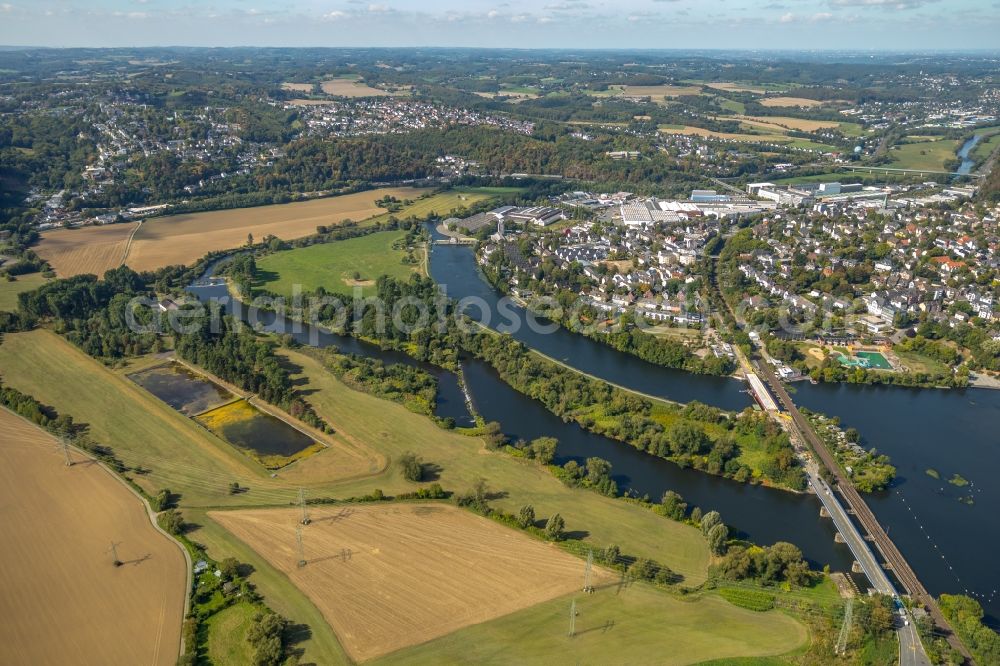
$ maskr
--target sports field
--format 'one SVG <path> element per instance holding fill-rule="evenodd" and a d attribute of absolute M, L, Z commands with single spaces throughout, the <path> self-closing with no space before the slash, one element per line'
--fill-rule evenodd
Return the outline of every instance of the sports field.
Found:
<path fill-rule="evenodd" d="M 346 220 L 362 221 L 380 214 L 385 210 L 375 205 L 375 201 L 389 195 L 400 199 L 415 198 L 427 191 L 410 188 L 385 188 L 340 196 L 293 203 L 177 215 L 150 219 L 144 223 L 136 234 L 125 262 L 135 270 L 153 270 L 169 265 L 189 265 L 210 251 L 236 248 L 246 243 L 249 233 L 259 242 L 267 234 L 288 240 L 314 234 L 317 226 L 338 224 Z"/>
<path fill-rule="evenodd" d="M 101 277 L 107 270 L 118 267 L 124 259 L 129 237 L 135 229 L 137 223 L 121 223 L 106 225 L 96 225 L 75 229 L 60 229 L 44 233 L 35 249 L 36 253 L 50 264 L 59 277 L 68 277 L 80 274 L 91 273 Z"/>
<path fill-rule="evenodd" d="M 45 432 L 5 410 L 0 410 L 0 492 L 5 542 L 0 554 L 0 664 L 148 664 L 173 665 L 177 660 L 185 599 L 186 563 L 180 547 L 152 526 L 144 504 L 105 469 L 74 453 L 76 464 L 67 468 L 54 439 Z M 121 566 L 114 567 L 110 544 L 115 543 Z"/>
<path fill-rule="evenodd" d="M 576 594 L 559 598 L 487 623 L 470 627 L 417 647 L 401 650 L 375 662 L 381 665 L 445 663 L 506 664 L 646 664 L 681 665 L 731 657 L 748 658 L 788 653 L 801 647 L 808 639 L 806 627 L 778 610 L 760 613 L 738 608 L 716 597 L 685 601 L 639 582 L 622 587 L 614 586 L 600 590 L 592 595 Z M 568 637 L 570 603 L 576 598 L 575 637 Z"/>
<path fill-rule="evenodd" d="M 364 296 L 374 293 L 375 279 L 385 275 L 405 281 L 411 275 L 420 271 L 419 264 L 402 263 L 407 255 L 403 243 L 406 235 L 405 231 L 386 231 L 350 239 L 274 253 L 258 260 L 257 265 L 261 279 L 254 286 L 291 298 L 294 286 L 298 285 L 303 292 L 314 291 L 321 286 L 329 292 L 349 294 L 360 288 Z"/>
<path fill-rule="evenodd" d="M 462 627 L 483 622 L 571 592 L 584 584 L 584 562 L 555 547 L 456 507 L 444 504 L 386 504 L 311 508 L 310 524 L 301 529 L 305 566 L 297 566 L 296 530 L 298 513 L 295 509 L 244 510 L 212 513 L 208 515 L 251 546 L 309 596 L 335 630 L 344 648 L 355 660 L 362 661 L 442 636 Z M 595 566 L 594 585 L 608 584 L 617 578 Z"/>
<path fill-rule="evenodd" d="M 42 276 L 41 272 L 34 273 L 16 276 L 15 281 L 10 282 L 4 279 L 0 278 L 0 311 L 13 311 L 17 309 L 18 301 L 18 295 L 23 292 L 33 290 L 45 284 L 49 280 Z"/>

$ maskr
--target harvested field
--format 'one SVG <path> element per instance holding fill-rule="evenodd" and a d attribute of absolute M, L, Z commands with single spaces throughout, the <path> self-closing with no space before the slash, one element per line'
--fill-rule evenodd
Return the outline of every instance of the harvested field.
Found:
<path fill-rule="evenodd" d="M 808 132 L 815 132 L 819 130 L 838 127 L 842 124 L 837 121 L 824 121 L 810 120 L 790 117 L 752 116 L 738 116 L 739 119 L 749 124 L 756 125 L 770 129 L 787 130 L 796 130 Z"/>
<path fill-rule="evenodd" d="M 390 96 L 398 95 L 404 93 L 396 93 L 372 87 L 357 79 L 344 77 L 325 81 L 321 83 L 321 88 L 323 92 L 329 95 L 349 97 Z"/>
<path fill-rule="evenodd" d="M 284 82 L 280 85 L 282 90 L 310 93 L 313 90 L 314 84 L 308 83 L 302 83 Z"/>
<path fill-rule="evenodd" d="M 384 188 L 351 194 L 301 202 L 169 216 L 146 221 L 136 234 L 127 258 L 127 264 L 137 271 L 157 269 L 169 265 L 192 263 L 210 251 L 234 248 L 246 243 L 248 233 L 258 240 L 269 234 L 288 240 L 314 234 L 318 225 L 335 225 L 348 219 L 359 221 L 378 215 L 385 210 L 375 205 L 375 201 L 389 195 L 402 199 L 419 197 L 424 191 L 411 188 Z"/>
<path fill-rule="evenodd" d="M 311 524 L 302 529 L 306 566 L 297 566 L 296 537 L 297 513 L 295 509 L 249 510 L 214 512 L 207 514 L 281 570 L 313 601 L 336 632 L 345 650 L 357 661 L 367 660 L 535 605 L 578 589 L 582 585 L 584 562 L 554 547 L 448 504 L 387 504 L 311 508 Z M 617 577 L 598 568 L 595 579 L 598 584 L 613 582 Z"/>
<path fill-rule="evenodd" d="M 684 95 L 698 95 L 702 93 L 701 86 L 687 86 L 659 85 L 657 86 L 625 86 L 620 88 L 623 96 L 648 96 L 652 98 L 676 97 Z"/>
<path fill-rule="evenodd" d="M 77 465 L 67 468 L 52 436 L 5 410 L 0 410 L 0 504 L 7 543 L 0 554 L 0 618 L 0 664 L 175 664 L 178 652 L 186 586 L 186 562 L 179 547 L 152 526 L 143 504 L 109 472 L 75 454 Z M 116 543 L 122 566 L 114 567 L 108 545 Z"/>
<path fill-rule="evenodd" d="M 568 529 L 585 529 L 588 534 L 584 541 L 598 549 L 614 542 L 631 554 L 656 560 L 684 577 L 684 584 L 693 587 L 705 581 L 710 556 L 701 531 L 688 525 L 664 519 L 652 512 L 584 489 L 568 489 L 542 466 L 525 464 L 505 454 L 487 452 L 481 441 L 452 431 L 444 431 L 429 419 L 404 407 L 349 388 L 309 355 L 292 350 L 281 350 L 280 355 L 302 370 L 292 378 L 300 382 L 318 413 L 338 428 L 338 434 L 368 444 L 393 460 L 407 451 L 418 451 L 425 461 L 442 465 L 438 480 L 444 488 L 460 490 L 471 488 L 477 478 L 486 478 L 490 487 L 506 491 L 507 495 L 490 503 L 496 508 L 516 514 L 523 505 L 531 504 L 540 518 L 558 513 L 565 519 Z M 415 485 L 403 478 L 397 465 L 390 465 L 386 474 L 377 478 L 339 484 L 332 497 L 362 496 L 377 487 L 391 494 L 414 491 Z M 294 467 L 281 475 L 294 484 Z"/>
<path fill-rule="evenodd" d="M 746 134 L 718 132 L 694 126 L 672 127 L 668 126 L 660 128 L 660 132 L 671 134 L 679 134 L 699 136 L 743 142 L 758 142 L 785 143 L 790 141 L 789 137 L 779 134 Z"/>
<path fill-rule="evenodd" d="M 719 82 L 717 83 L 710 83 L 706 84 L 707 87 L 718 90 L 730 92 L 746 92 L 756 94 L 764 94 L 768 91 L 763 87 L 744 84 L 728 82 Z"/>
<path fill-rule="evenodd" d="M 61 229 L 44 233 L 38 245 L 34 248 L 38 255 L 49 262 L 59 277 L 69 277 L 80 274 L 91 273 L 101 277 L 106 270 L 118 267 L 124 258 L 129 237 L 138 223 L 126 223 L 84 227 L 79 229 Z"/>
<path fill-rule="evenodd" d="M 800 107 L 809 108 L 823 106 L 824 102 L 805 98 L 793 97 L 770 97 L 759 101 L 761 105 L 767 107 Z"/>

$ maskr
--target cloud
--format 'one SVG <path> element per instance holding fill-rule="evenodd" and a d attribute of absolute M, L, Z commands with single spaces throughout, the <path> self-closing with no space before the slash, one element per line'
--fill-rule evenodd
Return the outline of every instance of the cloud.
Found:
<path fill-rule="evenodd" d="M 334 10 L 324 14 L 321 18 L 325 21 L 336 21 L 348 18 L 351 16 L 348 13 L 340 10 Z"/>
<path fill-rule="evenodd" d="M 590 3 L 579 0 L 563 0 L 565 1 L 549 4 L 544 6 L 543 9 L 550 11 L 561 12 L 565 12 L 585 9 L 589 9 L 591 7 Z"/>
<path fill-rule="evenodd" d="M 832 20 L 835 18 L 834 14 L 827 12 L 820 12 L 809 15 L 797 15 L 789 12 L 782 15 L 778 20 L 781 23 L 787 24 L 792 23 L 817 23 Z"/>
<path fill-rule="evenodd" d="M 368 4 L 368 11 L 372 13 L 388 13 L 392 11 L 392 8 L 387 5 L 383 4 Z"/>
<path fill-rule="evenodd" d="M 109 14 L 116 18 L 123 18 L 139 20 L 148 18 L 149 14 L 145 12 L 131 11 L 132 12 L 114 11 Z"/>
<path fill-rule="evenodd" d="M 913 9 L 935 2 L 939 0 L 830 0 L 830 4 L 836 7 L 864 7 L 888 9 L 903 10 Z"/>

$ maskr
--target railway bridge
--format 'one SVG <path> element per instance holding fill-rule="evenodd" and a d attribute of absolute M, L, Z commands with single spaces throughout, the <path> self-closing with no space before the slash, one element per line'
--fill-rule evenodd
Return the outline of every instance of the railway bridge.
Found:
<path fill-rule="evenodd" d="M 934 621 L 939 627 L 946 628 L 950 627 L 935 599 L 924 587 L 915 573 L 851 482 L 843 473 L 835 458 L 799 411 L 771 367 L 766 363 L 753 361 L 758 374 L 766 383 L 782 406 L 787 411 L 800 434 L 811 447 L 836 480 L 836 488 L 848 510 L 857 520 L 881 554 L 890 570 L 912 598 L 926 607 Z M 969 664 L 974 662 L 965 645 L 950 631 L 947 639 L 952 647 L 964 655 Z M 873 579 L 872 584 L 878 586 Z"/>

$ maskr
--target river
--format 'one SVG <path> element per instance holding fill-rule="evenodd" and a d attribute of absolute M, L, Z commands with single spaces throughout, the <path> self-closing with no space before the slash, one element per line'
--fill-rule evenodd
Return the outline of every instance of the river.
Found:
<path fill-rule="evenodd" d="M 957 170 L 957 174 L 965 175 L 969 174 L 975 165 L 975 160 L 970 157 L 971 152 L 982 138 L 980 134 L 975 134 L 970 139 L 965 142 L 957 154 L 962 160 L 961 164 Z"/>
<path fill-rule="evenodd" d="M 481 307 L 471 306 L 465 309 L 468 315 L 501 331 L 512 328 L 511 335 L 529 347 L 590 375 L 641 393 L 679 402 L 699 401 L 730 410 L 739 411 L 751 405 L 752 401 L 741 381 L 726 377 L 698 375 L 655 365 L 554 325 L 550 332 L 540 332 L 528 324 L 528 314 L 525 309 L 505 299 L 501 307 L 502 296 L 484 278 L 469 247 L 436 244 L 432 252 L 431 275 L 452 299 L 466 299 L 487 305 L 485 315 Z M 514 327 L 507 326 L 511 319 L 521 324 Z"/>
<path fill-rule="evenodd" d="M 796 544 L 816 568 L 829 563 L 834 570 L 849 571 L 852 559 L 847 546 L 835 543 L 832 521 L 819 517 L 820 502 L 814 497 L 740 483 L 680 467 L 619 442 L 586 431 L 574 423 L 564 423 L 540 403 L 521 394 L 503 382 L 489 365 L 475 359 L 463 360 L 464 375 L 476 410 L 488 421 L 499 421 L 508 437 L 530 439 L 547 435 L 559 439 L 558 463 L 572 459 L 582 462 L 588 457 L 599 456 L 613 465 L 613 476 L 620 489 L 658 500 L 667 489 L 679 492 L 691 506 L 698 505 L 705 511 L 718 510 L 739 535 L 762 545 L 785 540 Z M 470 420 L 454 374 L 357 340 L 286 321 L 271 313 L 261 313 L 260 320 L 266 330 L 279 333 L 291 332 L 300 343 L 321 346 L 336 345 L 341 351 L 380 359 L 387 363 L 404 363 L 426 368 L 438 378 L 441 396 L 436 412 L 440 416 L 454 416 L 461 424 Z M 437 278 L 438 267 L 452 265 L 449 256 L 472 271 L 459 283 L 449 283 L 454 294 L 467 288 L 481 294 L 493 289 L 480 280 L 470 248 L 438 246 L 432 253 L 432 273 Z M 683 392 L 686 377 L 705 381 L 737 408 L 750 403 L 746 395 L 739 392 L 740 382 L 727 379 L 701 377 L 670 371 L 672 394 L 677 400 L 691 400 Z M 188 290 L 203 301 L 229 296 L 224 283 L 203 278 Z M 586 339 L 576 352 L 579 356 L 593 350 L 600 355 L 607 353 L 629 359 L 626 355 Z"/>
<path fill-rule="evenodd" d="M 983 389 L 950 390 L 813 384 L 796 383 L 795 401 L 813 410 L 840 417 L 845 425 L 857 427 L 865 438 L 866 447 L 874 446 L 891 457 L 899 472 L 899 479 L 888 492 L 866 496 L 867 501 L 931 594 L 968 593 L 984 605 L 989 623 L 1000 627 L 1000 574 L 992 562 L 1000 541 L 1000 525 L 994 515 L 1000 503 L 1000 490 L 990 483 L 1000 477 L 1000 392 Z M 779 493 L 777 498 L 759 488 L 731 489 L 734 483 L 687 470 L 619 445 L 612 460 L 622 488 L 632 487 L 642 493 L 653 487 L 673 488 L 695 503 L 720 510 L 728 521 L 764 544 L 777 537 L 798 544 L 812 561 L 837 563 L 843 549 L 823 542 L 822 534 L 833 528 L 824 520 L 819 530 L 814 523 L 819 501 L 812 497 Z M 585 372 L 628 388 L 685 402 L 694 399 L 725 408 L 740 409 L 750 403 L 736 381 L 675 372 L 656 367 L 588 339 L 562 330 L 547 336 L 522 329 L 512 334 L 522 342 Z M 435 280 L 448 285 L 450 297 L 460 298 L 473 295 L 495 304 L 499 297 L 480 272 L 468 247 L 437 245 L 432 252 L 431 271 Z M 535 413 L 532 400 L 516 409 L 500 409 L 497 418 L 508 431 L 526 438 L 536 436 L 538 425 L 561 431 L 562 452 L 580 455 L 596 446 L 610 447 L 606 440 L 581 437 Z M 477 405 L 484 401 L 482 388 L 474 386 L 478 373 L 469 368 L 465 371 Z M 957 473 L 971 482 L 961 488 L 946 481 Z M 925 473 L 928 468 L 939 471 L 939 481 Z M 487 404 L 505 401 L 491 393 Z M 972 505 L 958 500 L 971 497 Z M 783 525 L 775 530 L 772 520 Z"/>
<path fill-rule="evenodd" d="M 992 621 L 1000 614 L 995 589 L 1000 587 L 991 557 L 1000 535 L 992 512 L 1000 497 L 988 484 L 1000 474 L 1000 444 L 996 437 L 996 424 L 1000 422 L 1000 391 L 970 389 L 965 391 L 919 390 L 798 383 L 795 399 L 808 408 L 841 417 L 845 425 L 858 427 L 869 444 L 890 455 L 900 472 L 900 481 L 887 493 L 868 497 L 873 510 L 932 594 L 970 592 L 984 605 Z M 829 563 L 834 570 L 848 571 L 852 558 L 846 546 L 834 543 L 832 521 L 819 517 L 819 501 L 812 495 L 799 495 L 735 482 L 678 466 L 558 419 L 540 404 L 505 385 L 487 364 L 469 358 L 462 363 L 474 405 L 485 419 L 498 421 L 510 437 L 529 439 L 544 435 L 559 439 L 558 461 L 598 456 L 610 461 L 619 488 L 658 499 L 667 489 L 681 493 L 690 504 L 717 511 L 743 536 L 763 545 L 782 540 L 797 544 L 816 567 Z M 750 403 L 739 382 L 723 378 L 698 376 L 655 366 L 563 329 L 545 335 L 523 327 L 512 335 L 526 344 L 583 371 L 634 390 L 683 402 L 695 399 L 729 409 L 741 409 Z M 477 297 L 494 307 L 500 298 L 482 276 L 469 247 L 438 245 L 431 250 L 431 274 L 455 298 Z M 439 379 L 441 399 L 436 413 L 467 423 L 469 419 L 455 375 L 351 338 L 323 332 L 312 336 L 305 326 L 295 337 L 306 344 L 336 345 L 344 351 L 427 368 Z M 266 328 L 283 333 L 292 329 L 291 323 L 264 317 Z M 225 286 L 193 287 L 200 297 L 225 295 Z M 946 482 L 955 472 L 972 482 L 962 489 Z M 940 472 L 940 481 L 924 473 L 930 467 Z M 973 505 L 959 502 L 959 497 L 972 495 Z"/>
<path fill-rule="evenodd" d="M 1000 500 L 1000 487 L 995 483 L 1000 476 L 1000 391 L 984 389 L 949 390 L 797 383 L 794 400 L 805 407 L 840 417 L 843 425 L 856 427 L 863 435 L 865 448 L 874 447 L 891 457 L 899 475 L 889 492 L 866 496 L 867 502 L 930 593 L 965 593 L 977 599 L 987 611 L 991 625 L 1000 627 L 1000 597 L 1000 571 L 996 566 L 996 552 L 1000 545 L 1000 521 L 996 518 Z M 956 473 L 970 483 L 961 487 L 948 482 Z M 927 470 L 935 470 L 940 478 L 929 475 Z"/>

